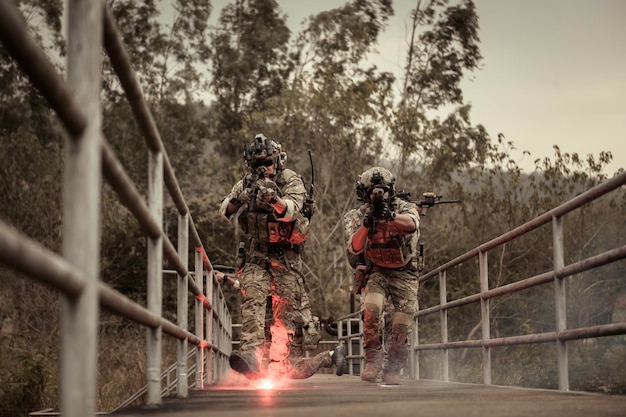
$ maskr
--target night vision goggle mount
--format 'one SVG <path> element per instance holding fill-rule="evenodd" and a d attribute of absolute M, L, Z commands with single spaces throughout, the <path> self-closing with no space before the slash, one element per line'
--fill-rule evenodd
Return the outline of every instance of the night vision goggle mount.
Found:
<path fill-rule="evenodd" d="M 245 146 L 243 157 L 246 163 L 249 167 L 254 169 L 261 165 L 265 165 L 266 160 L 274 163 L 273 158 L 274 146 L 273 142 L 262 134 L 259 134 L 255 136 L 253 143 Z"/>

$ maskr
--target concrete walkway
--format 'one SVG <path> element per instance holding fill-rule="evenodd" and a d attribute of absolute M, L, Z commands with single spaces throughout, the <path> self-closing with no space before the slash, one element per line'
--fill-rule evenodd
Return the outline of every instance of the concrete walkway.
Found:
<path fill-rule="evenodd" d="M 166 398 L 158 408 L 136 407 L 118 411 L 114 416 L 139 416 L 198 417 L 202 416 L 239 417 L 332 417 L 338 416 L 355 417 L 405 416 L 446 417 L 556 417 L 626 417 L 626 396 L 611 396 L 595 394 L 533 389 L 524 389 L 441 382 L 437 381 L 403 379 L 400 386 L 388 386 L 363 382 L 357 377 L 320 374 L 306 380 L 289 381 L 287 385 L 270 388 L 259 387 L 238 376 L 230 375 L 221 383 L 202 391 L 192 390 L 188 398 Z"/>

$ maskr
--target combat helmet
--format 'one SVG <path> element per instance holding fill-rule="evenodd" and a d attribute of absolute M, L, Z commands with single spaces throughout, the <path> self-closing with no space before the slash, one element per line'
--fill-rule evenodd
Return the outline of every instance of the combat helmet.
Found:
<path fill-rule="evenodd" d="M 374 188 L 382 188 L 387 191 L 389 197 L 393 197 L 395 194 L 395 178 L 391 172 L 387 169 L 382 167 L 372 167 L 361 174 L 357 180 L 356 189 L 357 199 L 360 201 L 365 201 L 368 199 L 371 192 Z"/>
<path fill-rule="evenodd" d="M 251 173 L 258 173 L 258 168 L 265 166 L 275 165 L 276 171 L 281 171 L 284 167 L 284 163 L 286 159 L 286 153 L 282 151 L 281 145 L 275 141 L 268 138 L 261 133 L 260 133 L 255 136 L 253 143 L 245 146 L 243 156 L 246 165 Z"/>

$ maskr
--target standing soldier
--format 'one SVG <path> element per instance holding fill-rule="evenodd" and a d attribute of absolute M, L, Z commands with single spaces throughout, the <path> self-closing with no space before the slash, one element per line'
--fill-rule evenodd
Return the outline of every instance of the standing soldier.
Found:
<path fill-rule="evenodd" d="M 341 375 L 345 361 L 345 354 L 342 346 L 321 354 L 309 360 L 302 360 L 301 352 L 289 352 L 310 344 L 310 340 L 297 340 L 302 337 L 320 337 L 316 330 L 304 284 L 301 255 L 309 230 L 309 218 L 303 214 L 306 198 L 306 189 L 301 176 L 295 172 L 284 167 L 286 155 L 278 143 L 258 133 L 251 145 L 245 146 L 244 159 L 249 172 L 245 177 L 234 185 L 230 193 L 222 202 L 220 212 L 223 219 L 228 220 L 241 209 L 237 219 L 243 231 L 251 237 L 250 246 L 240 277 L 243 299 L 241 306 L 242 319 L 241 342 L 238 351 L 232 353 L 229 358 L 231 368 L 251 379 L 259 378 L 263 372 L 260 367 L 265 340 L 266 304 L 270 295 L 272 316 L 268 372 L 273 376 L 284 376 L 297 378 L 308 377 L 321 367 L 337 366 L 337 375 Z"/>
<path fill-rule="evenodd" d="M 384 384 L 399 385 L 401 369 L 405 366 L 408 356 L 408 334 L 417 309 L 418 280 L 417 251 L 419 236 L 419 214 L 415 204 L 401 199 L 395 196 L 395 178 L 389 170 L 381 167 L 373 167 L 362 173 L 357 181 L 357 198 L 365 203 L 359 208 L 356 230 L 350 237 L 348 247 L 349 258 L 363 254 L 371 265 L 364 290 L 365 294 L 363 307 L 365 367 L 361 375 L 362 380 L 374 383 L 382 369 Z M 379 336 L 380 318 L 385 300 L 391 301 L 393 305 L 393 318 L 390 345 L 387 349 L 388 357 L 383 368 L 383 352 Z"/>

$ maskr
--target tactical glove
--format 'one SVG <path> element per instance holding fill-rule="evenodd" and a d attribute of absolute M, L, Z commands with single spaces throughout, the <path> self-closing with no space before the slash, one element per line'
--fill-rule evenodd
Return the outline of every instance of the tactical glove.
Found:
<path fill-rule="evenodd" d="M 366 212 L 363 219 L 363 227 L 367 228 L 368 229 L 372 228 L 374 225 L 375 218 L 371 212 Z"/>
<path fill-rule="evenodd" d="M 276 202 L 276 196 L 277 198 L 276 191 L 272 188 L 264 187 L 260 187 L 257 193 L 256 203 L 261 206 Z"/>
<path fill-rule="evenodd" d="M 244 204 L 248 204 L 251 200 L 250 195 L 250 191 L 252 191 L 248 188 L 246 189 L 245 189 L 237 196 L 237 200 L 241 203 Z"/>
<path fill-rule="evenodd" d="M 385 204 L 377 211 L 376 216 L 379 219 L 387 221 L 394 220 L 395 220 L 396 216 L 396 213 L 391 211 L 387 205 Z"/>

